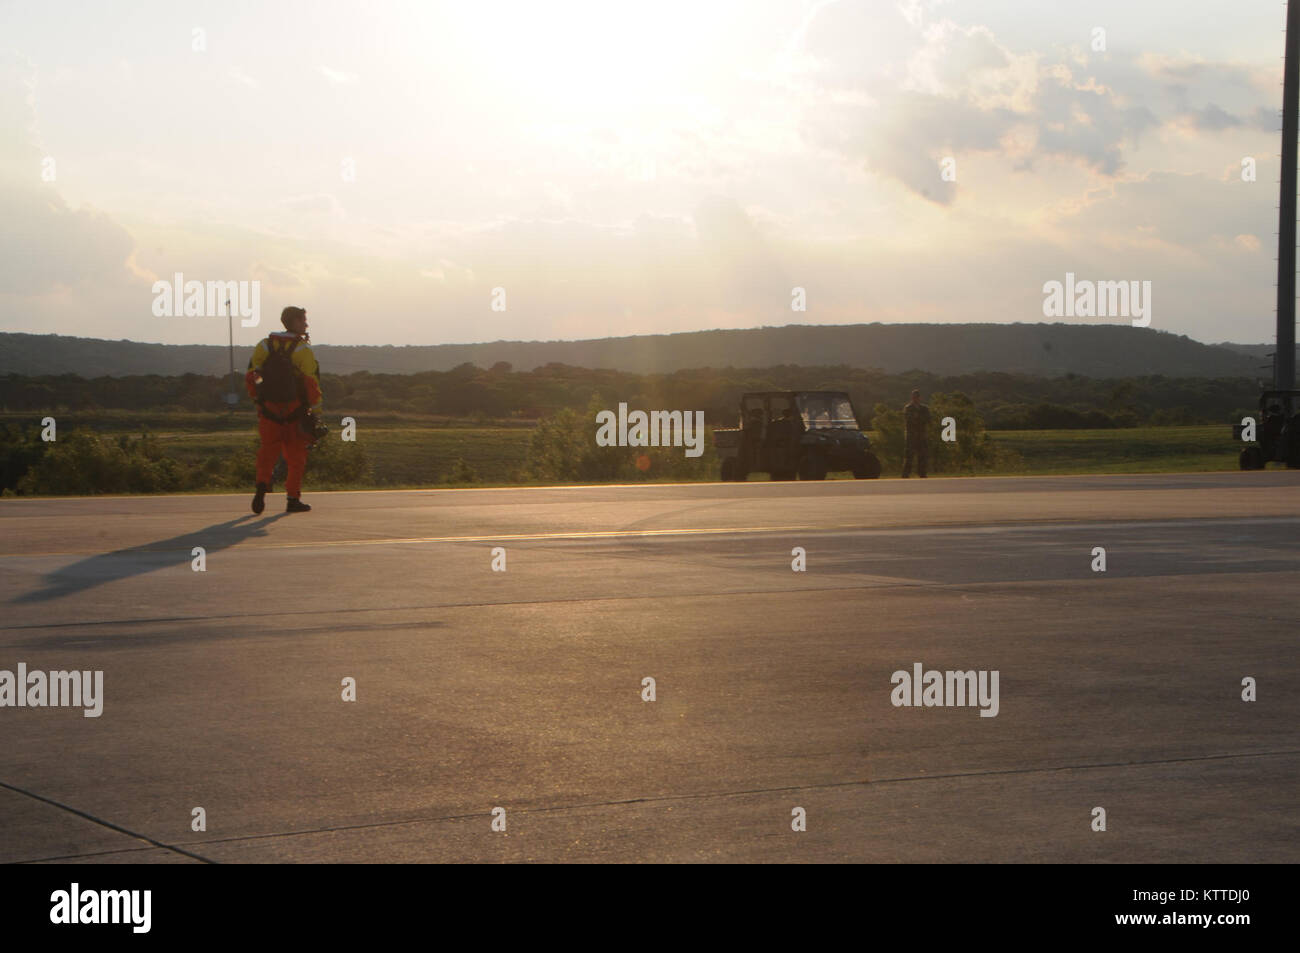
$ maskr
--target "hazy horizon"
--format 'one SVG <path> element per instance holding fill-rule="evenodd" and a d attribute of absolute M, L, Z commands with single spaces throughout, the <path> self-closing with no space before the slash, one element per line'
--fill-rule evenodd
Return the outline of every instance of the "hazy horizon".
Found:
<path fill-rule="evenodd" d="M 847 327 L 868 324 L 873 322 L 850 322 L 840 325 L 791 322 L 786 325 L 768 325 L 751 327 L 686 329 L 681 331 L 566 338 L 501 338 L 466 341 L 439 341 L 422 344 L 384 341 L 345 342 L 329 340 L 323 336 L 319 340 L 313 339 L 316 346 L 379 347 L 425 347 L 481 345 L 501 343 L 522 344 L 577 343 L 613 338 L 651 337 L 668 334 L 686 334 L 713 331 L 743 331 L 792 326 L 801 327 Z M 77 337 L 114 343 L 120 342 L 153 345 L 200 345 L 226 348 L 226 341 L 190 341 L 178 342 L 121 338 L 104 338 L 85 335 L 68 335 L 58 331 L 33 331 L 4 329 L 1 333 L 12 333 Z M 236 321 L 235 347 L 252 347 L 265 334 L 281 329 L 278 319 L 253 331 L 241 332 Z M 1185 335 L 1190 339 L 1207 345 L 1273 346 L 1273 341 L 1216 340 L 1208 341 Z M 954 322 L 879 322 L 895 326 L 921 325 L 936 326 Z M 966 324 L 1012 325 L 1018 322 L 962 322 Z M 1034 322 L 1019 322 L 1027 325 Z"/>
<path fill-rule="evenodd" d="M 1208 343 L 1272 343 L 1283 7 L 1278 3 L 1090 4 L 1085 11 L 1042 9 L 1029 2 L 776 2 L 664 0 L 651 6 L 574 0 L 547 5 L 487 1 L 433 4 L 282 3 L 268 9 L 189 2 L 86 9 L 71 3 L 13 3 L 0 10 L 0 115 L 17 134 L 0 143 L 0 330 L 172 344 L 225 344 L 225 316 L 157 316 L 154 281 L 259 281 L 261 325 L 234 331 L 243 346 L 276 328 L 283 305 L 305 306 L 320 344 L 422 345 L 577 340 L 795 324 L 1042 323 L 1045 281 L 1151 282 L 1151 327 Z M 1094 316 L 1065 323 L 1129 324 L 1128 317 Z M 1254 181 L 1243 180 L 1243 160 L 1254 160 Z M 807 310 L 791 310 L 798 287 Z"/>

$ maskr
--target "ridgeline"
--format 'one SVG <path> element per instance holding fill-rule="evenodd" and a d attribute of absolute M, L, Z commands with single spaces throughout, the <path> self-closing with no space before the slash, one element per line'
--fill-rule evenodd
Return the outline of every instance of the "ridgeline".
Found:
<path fill-rule="evenodd" d="M 694 368 L 760 368 L 784 365 L 853 367 L 895 374 L 918 370 L 942 376 L 994 371 L 1053 378 L 1070 374 L 1097 379 L 1148 376 L 1252 379 L 1267 376 L 1267 345 L 1204 344 L 1172 333 L 1123 325 L 1021 324 L 873 324 L 830 326 L 801 325 L 567 341 L 527 342 L 512 341 L 424 346 L 337 346 L 329 344 L 330 326 L 323 321 L 313 346 L 326 373 L 404 374 L 449 370 L 469 362 L 485 369 L 504 361 L 517 371 L 529 371 L 552 363 L 641 374 L 662 374 Z M 227 348 L 219 345 L 167 345 L 19 333 L 0 333 L 0 373 L 33 376 L 74 374 L 82 377 L 197 374 L 216 377 L 228 371 Z M 251 345 L 235 347 L 236 370 L 246 367 Z M 246 342 L 257 332 L 239 329 Z"/>

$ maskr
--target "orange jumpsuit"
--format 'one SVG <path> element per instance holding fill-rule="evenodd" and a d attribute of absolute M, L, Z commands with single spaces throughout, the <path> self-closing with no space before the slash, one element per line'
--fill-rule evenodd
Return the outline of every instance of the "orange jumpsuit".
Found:
<path fill-rule="evenodd" d="M 291 498 L 299 498 L 303 473 L 311 440 L 301 427 L 302 418 L 289 420 L 290 416 L 303 405 L 300 400 L 288 402 L 266 402 L 266 410 L 289 422 L 281 423 L 270 419 L 259 411 L 259 434 L 261 443 L 257 458 L 256 482 L 270 486 L 274 467 L 282 453 L 287 463 L 286 495 Z M 318 364 L 307 342 L 302 340 L 293 351 L 292 363 L 304 386 L 309 410 L 317 412 L 322 399 Z M 286 331 L 273 333 L 258 344 L 250 361 L 246 377 L 246 386 L 251 398 L 257 399 L 257 385 L 260 369 L 273 348 L 285 348 L 300 338 L 296 333 Z"/>

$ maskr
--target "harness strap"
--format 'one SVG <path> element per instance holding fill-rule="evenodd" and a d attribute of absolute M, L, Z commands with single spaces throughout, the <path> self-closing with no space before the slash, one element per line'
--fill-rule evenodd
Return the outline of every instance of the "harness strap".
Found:
<path fill-rule="evenodd" d="M 260 414 L 266 418 L 278 424 L 288 424 L 302 419 L 307 416 L 308 412 L 306 406 L 300 403 L 298 407 L 286 417 L 281 416 L 273 413 L 267 408 L 265 403 L 262 399 L 258 398 L 255 402 L 258 407 Z"/>

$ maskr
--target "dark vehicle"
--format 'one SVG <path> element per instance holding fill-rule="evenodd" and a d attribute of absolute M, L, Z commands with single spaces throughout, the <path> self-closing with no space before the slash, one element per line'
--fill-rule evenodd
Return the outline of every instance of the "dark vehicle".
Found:
<path fill-rule="evenodd" d="M 858 479 L 877 479 L 882 471 L 880 461 L 870 450 L 869 438 L 860 430 L 848 393 L 836 391 L 747 392 L 741 400 L 740 428 L 714 430 L 715 447 L 722 462 L 723 481 L 745 481 L 751 472 L 767 472 L 773 480 L 824 480 L 829 472 L 850 471 Z"/>
<path fill-rule="evenodd" d="M 1300 390 L 1264 390 L 1259 400 L 1260 414 L 1256 424 L 1256 443 L 1244 448 L 1239 455 L 1239 465 L 1242 470 L 1264 469 L 1268 461 L 1284 462 L 1288 468 L 1300 468 L 1300 413 L 1290 414 L 1300 396 Z M 1240 423 L 1233 426 L 1234 439 L 1241 440 L 1243 427 Z"/>

